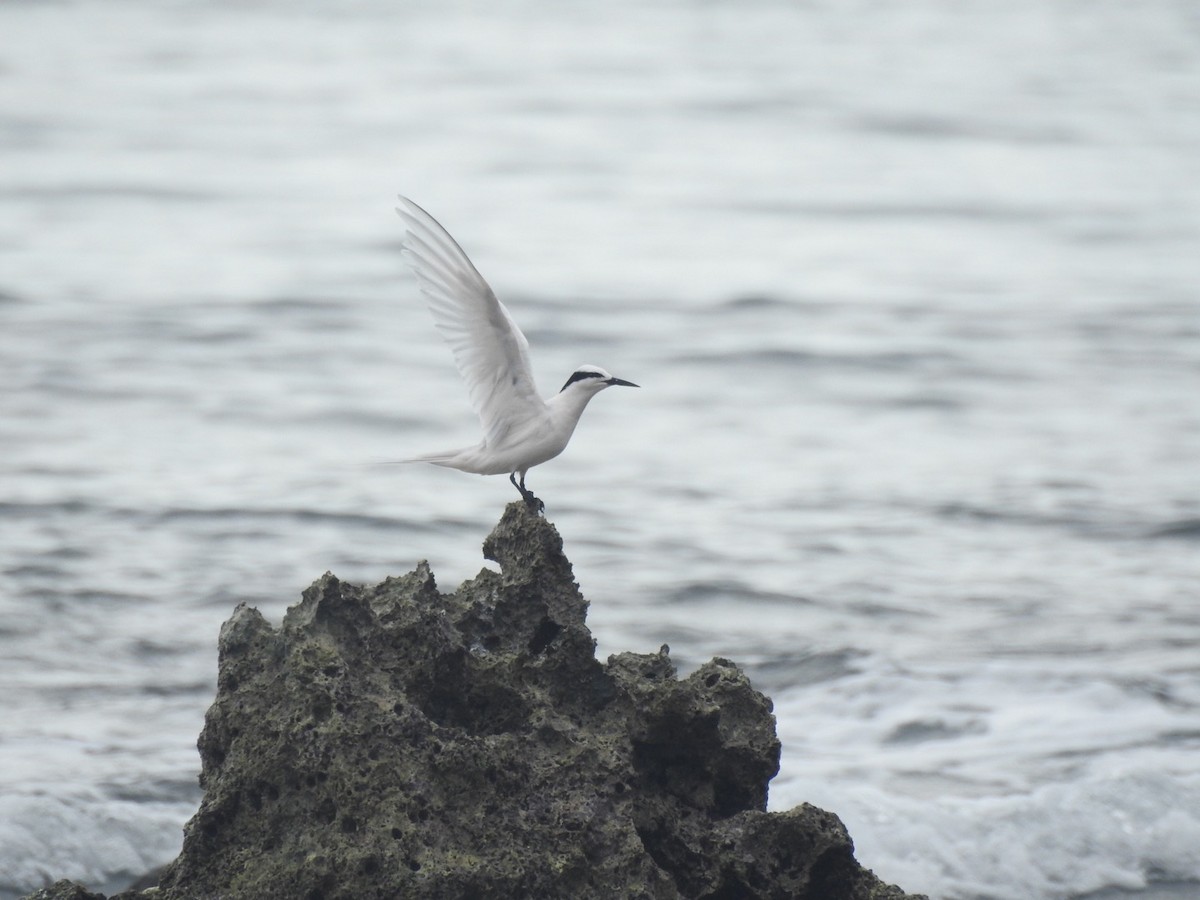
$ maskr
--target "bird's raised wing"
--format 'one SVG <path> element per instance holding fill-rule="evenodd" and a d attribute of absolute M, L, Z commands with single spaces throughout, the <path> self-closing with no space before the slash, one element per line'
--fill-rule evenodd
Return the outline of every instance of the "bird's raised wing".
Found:
<path fill-rule="evenodd" d="M 528 342 L 509 313 L 457 243 L 435 219 L 415 203 L 402 196 L 396 211 L 407 225 L 402 254 L 415 273 L 438 329 L 450 346 L 457 366 L 467 385 L 471 403 L 480 417 L 487 445 L 494 447 L 501 443 L 508 430 L 544 410 L 544 403 L 536 391 L 528 350 Z"/>

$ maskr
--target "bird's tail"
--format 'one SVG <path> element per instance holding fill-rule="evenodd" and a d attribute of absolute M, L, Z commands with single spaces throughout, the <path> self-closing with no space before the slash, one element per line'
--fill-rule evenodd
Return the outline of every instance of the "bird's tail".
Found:
<path fill-rule="evenodd" d="M 468 447 L 426 454 L 392 462 L 399 464 L 422 463 L 457 469 L 461 471 L 484 474 L 480 469 L 480 446 Z"/>
<path fill-rule="evenodd" d="M 464 452 L 461 448 L 454 450 L 432 453 L 396 461 L 402 464 L 417 463 L 423 463 L 444 466 L 453 467 L 455 460 L 461 458 Z"/>

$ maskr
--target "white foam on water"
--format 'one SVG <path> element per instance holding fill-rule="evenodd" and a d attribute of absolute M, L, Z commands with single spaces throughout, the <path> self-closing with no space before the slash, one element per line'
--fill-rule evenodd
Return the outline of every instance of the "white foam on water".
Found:
<path fill-rule="evenodd" d="M 1200 881 L 1200 776 L 1194 762 L 1200 739 L 1191 704 L 1171 706 L 1103 682 L 1013 671 L 1011 666 L 998 666 L 985 674 L 919 679 L 892 670 L 886 678 L 864 673 L 782 696 L 775 706 L 784 750 L 782 771 L 771 789 L 771 807 L 778 810 L 806 801 L 838 813 L 854 838 L 858 859 L 885 879 L 942 900 L 1004 900 L 1015 897 L 1061 900 L 1108 888 L 1141 889 L 1153 882 Z"/>
<path fill-rule="evenodd" d="M 60 785 L 45 785 L 45 793 L 27 788 L 21 793 L 0 795 L 0 847 L 5 848 L 0 858 L 0 896 L 9 893 L 15 896 L 65 877 L 95 888 L 111 883 L 116 876 L 125 875 L 130 881 L 177 856 L 182 840 L 181 825 L 195 812 L 195 805 L 165 802 L 116 800 L 98 791 L 63 791 Z"/>
<path fill-rule="evenodd" d="M 1023 794 L 976 797 L 906 797 L 867 786 L 794 781 L 773 797 L 783 807 L 795 796 L 836 811 L 848 826 L 860 861 L 886 880 L 942 900 L 1008 900 L 1015 897 L 1061 900 L 1108 888 L 1142 889 L 1152 882 L 1200 882 L 1200 779 L 1144 772 L 1095 776 L 1069 783 L 1048 785 Z"/>

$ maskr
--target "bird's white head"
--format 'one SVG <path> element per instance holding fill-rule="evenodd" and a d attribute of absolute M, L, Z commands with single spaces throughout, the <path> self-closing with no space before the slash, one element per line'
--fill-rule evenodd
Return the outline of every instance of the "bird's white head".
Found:
<path fill-rule="evenodd" d="M 597 366 L 591 365 L 582 365 L 576 369 L 564 384 L 559 393 L 579 393 L 589 397 L 609 386 L 613 385 L 639 387 L 633 383 L 613 376 L 605 370 Z"/>

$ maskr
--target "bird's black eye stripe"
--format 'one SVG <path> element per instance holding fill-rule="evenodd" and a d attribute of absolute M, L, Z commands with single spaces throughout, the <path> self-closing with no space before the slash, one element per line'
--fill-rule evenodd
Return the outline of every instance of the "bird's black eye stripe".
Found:
<path fill-rule="evenodd" d="M 560 393 L 572 384 L 579 381 L 590 378 L 601 378 L 605 376 L 598 372 L 580 370 L 573 373 L 560 390 Z"/>

